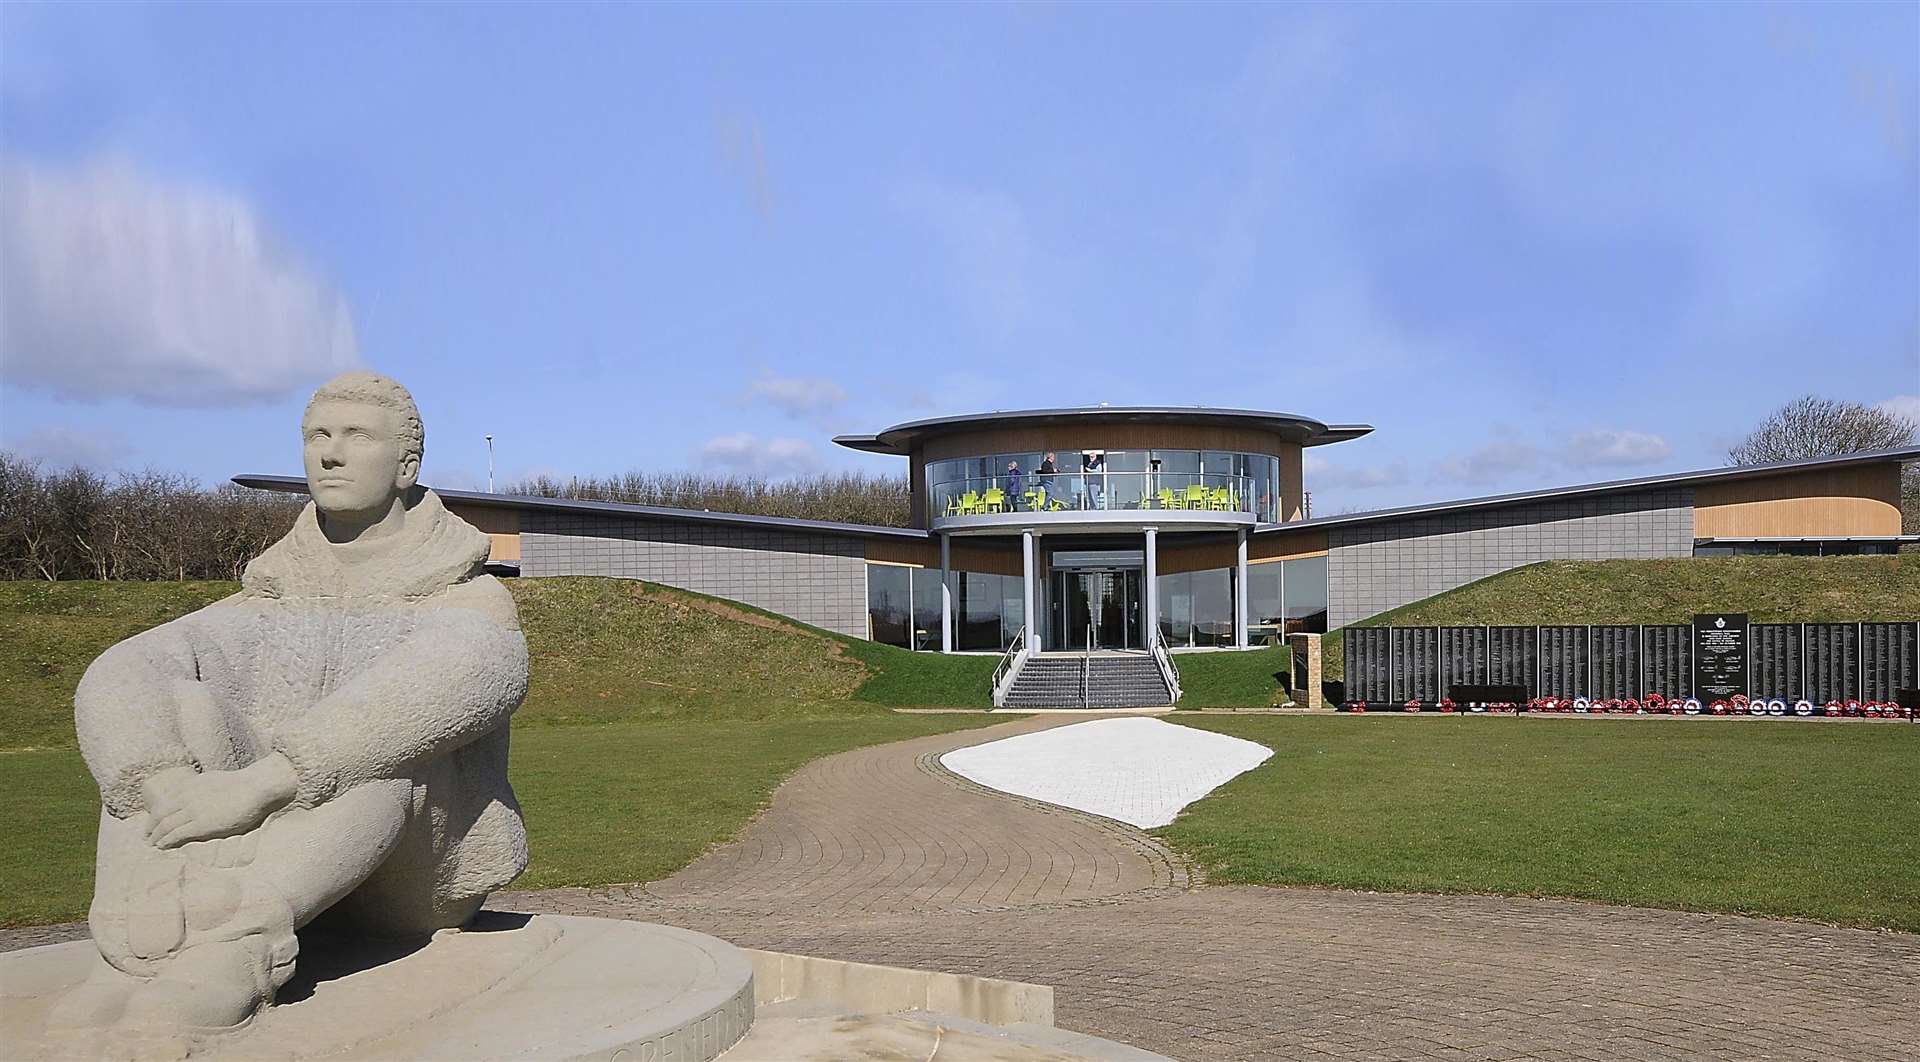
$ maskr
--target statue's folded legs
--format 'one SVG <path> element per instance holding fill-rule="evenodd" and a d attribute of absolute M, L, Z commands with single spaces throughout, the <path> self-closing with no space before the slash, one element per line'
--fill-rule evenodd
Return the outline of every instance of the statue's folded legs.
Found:
<path fill-rule="evenodd" d="M 430 829 L 426 788 L 404 778 L 367 782 L 314 809 L 286 809 L 249 834 L 158 850 L 147 840 L 145 814 L 121 821 L 102 811 L 90 930 L 112 971 L 98 971 L 91 1006 L 74 999 L 89 1024 L 114 1018 L 98 1011 L 124 1001 L 129 1021 L 150 1019 L 201 1027 L 229 1026 L 243 1021 L 291 977 L 297 946 L 294 932 L 324 914 L 323 924 L 378 937 L 406 938 L 462 925 L 475 915 L 484 897 L 444 900 L 433 896 L 434 831 Z"/>

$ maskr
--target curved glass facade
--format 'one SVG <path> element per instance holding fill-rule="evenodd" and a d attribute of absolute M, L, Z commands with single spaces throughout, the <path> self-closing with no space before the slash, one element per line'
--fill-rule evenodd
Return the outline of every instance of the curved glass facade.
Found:
<path fill-rule="evenodd" d="M 1020 511 L 1183 509 L 1250 512 L 1261 522 L 1278 521 L 1279 459 L 1272 455 L 1225 451 L 1154 449 L 1020 452 L 926 462 L 929 518 Z"/>

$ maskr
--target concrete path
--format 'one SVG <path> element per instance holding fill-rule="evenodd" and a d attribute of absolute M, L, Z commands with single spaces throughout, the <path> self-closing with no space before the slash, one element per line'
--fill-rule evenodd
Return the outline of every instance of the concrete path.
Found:
<path fill-rule="evenodd" d="M 499 907 L 652 919 L 695 928 L 753 947 L 1052 984 L 1058 1025 L 1186 1059 L 1920 1059 L 1920 937 L 1741 918 L 1497 897 L 1442 897 L 1263 888 L 1189 888 L 1191 873 L 1156 839 L 1121 824 L 987 790 L 939 767 L 942 752 L 1076 721 L 1055 716 L 843 753 L 807 766 L 777 792 L 772 808 L 738 840 L 653 886 L 500 895 Z"/>
<path fill-rule="evenodd" d="M 1157 840 L 1121 824 L 992 792 L 945 771 L 936 761 L 947 750 L 1075 721 L 1053 716 L 845 753 L 803 767 L 741 838 L 665 881 L 634 888 L 499 894 L 494 907 L 637 918 L 696 928 L 751 947 L 1052 984 L 1058 1025 L 1187 1059 L 1665 1059 L 1920 1060 L 1920 937 L 1782 922 L 1527 899 L 1393 895 L 1298 889 L 1190 888 L 1190 872 Z M 22 946 L 85 928 L 0 932 L 0 947 Z"/>

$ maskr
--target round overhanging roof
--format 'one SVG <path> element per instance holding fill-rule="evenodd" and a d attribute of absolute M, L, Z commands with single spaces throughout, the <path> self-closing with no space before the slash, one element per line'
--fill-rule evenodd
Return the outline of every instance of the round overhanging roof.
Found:
<path fill-rule="evenodd" d="M 1151 424 L 1229 426 L 1268 431 L 1300 446 L 1315 446 L 1358 438 L 1374 430 L 1365 424 L 1330 425 L 1310 418 L 1288 413 L 1208 407 L 1178 407 L 1100 406 L 995 412 L 927 419 L 898 424 L 873 435 L 845 435 L 834 437 L 837 444 L 866 452 L 905 456 L 928 439 L 948 434 L 1005 428 L 1070 425 Z"/>

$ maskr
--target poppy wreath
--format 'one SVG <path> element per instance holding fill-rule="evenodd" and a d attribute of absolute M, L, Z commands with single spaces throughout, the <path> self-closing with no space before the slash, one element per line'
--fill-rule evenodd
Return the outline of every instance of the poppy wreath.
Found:
<path fill-rule="evenodd" d="M 1715 699 L 1710 706 L 1710 713 L 1717 716 L 1724 716 L 1728 714 L 1729 710 L 1728 701 Z"/>
<path fill-rule="evenodd" d="M 1882 713 L 1880 703 L 1868 701 L 1862 704 L 1862 715 L 1867 718 L 1879 718 Z"/>
<path fill-rule="evenodd" d="M 1571 703 L 1572 711 L 1579 714 L 1588 714 L 1592 709 L 1591 701 L 1584 697 L 1575 697 Z"/>
<path fill-rule="evenodd" d="M 1635 698 L 1629 697 L 1619 701 L 1622 711 L 1627 714 L 1645 714 L 1645 709 L 1640 701 Z"/>
<path fill-rule="evenodd" d="M 1844 707 L 1840 701 L 1836 700 L 1831 700 L 1824 705 L 1822 709 L 1822 715 L 1828 717 L 1839 717 L 1844 715 Z"/>
<path fill-rule="evenodd" d="M 1856 699 L 1848 699 L 1843 706 L 1844 714 L 1849 717 L 1859 717 L 1862 713 L 1862 707 L 1861 702 Z"/>
<path fill-rule="evenodd" d="M 1418 714 L 1422 709 L 1422 705 L 1420 701 L 1416 700 L 1409 700 L 1404 707 L 1405 712 Z"/>
<path fill-rule="evenodd" d="M 1668 703 L 1663 695 L 1657 692 L 1648 692 L 1643 701 L 1645 708 L 1650 712 L 1658 713 L 1669 710 Z M 1679 706 L 1675 705 L 1671 710 L 1677 712 Z"/>
<path fill-rule="evenodd" d="M 1702 710 L 1702 705 L 1699 699 L 1690 697 L 1684 701 L 1682 708 L 1685 715 L 1699 715 Z"/>
<path fill-rule="evenodd" d="M 1735 694 L 1730 698 L 1729 703 L 1733 714 L 1742 714 L 1747 711 L 1749 704 L 1749 699 L 1743 694 Z"/>
<path fill-rule="evenodd" d="M 1769 716 L 1781 716 L 1785 715 L 1788 709 L 1786 703 L 1783 699 L 1776 698 L 1766 701 L 1766 711 Z"/>
<path fill-rule="evenodd" d="M 1443 698 L 1439 703 L 1438 708 L 1441 713 L 1446 714 L 1452 714 L 1456 711 L 1457 705 L 1449 698 Z"/>
<path fill-rule="evenodd" d="M 1365 704 L 1361 701 L 1352 701 L 1345 704 L 1345 710 L 1350 713 L 1364 713 L 1365 709 Z"/>

